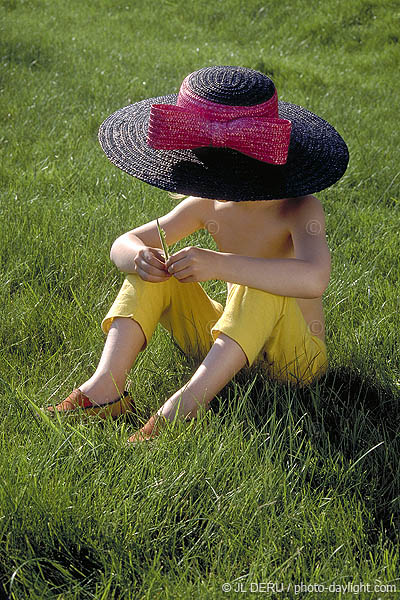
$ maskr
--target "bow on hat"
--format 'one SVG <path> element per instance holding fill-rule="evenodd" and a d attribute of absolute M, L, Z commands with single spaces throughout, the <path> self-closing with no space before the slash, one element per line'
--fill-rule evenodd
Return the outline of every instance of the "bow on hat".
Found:
<path fill-rule="evenodd" d="M 275 93 L 274 97 L 264 104 L 253 107 L 242 107 L 220 105 L 204 100 L 201 105 L 197 104 L 182 106 L 166 104 L 155 104 L 151 107 L 147 140 L 150 147 L 163 150 L 186 149 L 192 149 L 203 147 L 231 148 L 258 160 L 276 165 L 286 164 L 290 139 L 291 121 L 277 117 L 277 98 Z M 276 108 L 276 116 L 259 115 L 261 106 L 265 106 L 269 113 L 272 107 Z M 257 115 L 248 114 L 252 108 Z M 209 111 L 206 105 L 213 105 Z"/>

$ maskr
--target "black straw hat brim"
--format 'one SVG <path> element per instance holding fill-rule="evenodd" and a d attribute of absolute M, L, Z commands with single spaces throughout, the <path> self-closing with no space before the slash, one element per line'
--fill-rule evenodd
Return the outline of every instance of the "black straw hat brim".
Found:
<path fill-rule="evenodd" d="M 182 194 L 220 200 L 244 201 L 249 200 L 267 200 L 302 196 L 320 191 L 332 185 L 341 178 L 347 167 L 349 158 L 347 146 L 336 130 L 326 121 L 302 107 L 289 103 L 279 101 L 279 116 L 292 122 L 291 140 L 286 164 L 278 166 L 259 161 L 231 149 L 206 147 L 193 150 L 156 150 L 148 146 L 146 141 L 151 104 L 176 104 L 177 94 L 144 100 L 117 110 L 104 121 L 99 130 L 99 141 L 108 159 L 119 168 L 142 181 L 161 189 Z"/>

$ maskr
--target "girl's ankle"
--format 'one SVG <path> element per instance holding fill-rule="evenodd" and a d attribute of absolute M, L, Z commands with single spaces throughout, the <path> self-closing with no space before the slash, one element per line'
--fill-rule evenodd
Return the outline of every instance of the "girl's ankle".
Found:
<path fill-rule="evenodd" d="M 112 385 L 101 383 L 92 383 L 86 382 L 79 387 L 79 388 L 83 394 L 84 394 L 93 402 L 100 404 L 106 403 L 115 400 L 123 395 L 125 387 L 124 386 L 120 389 L 116 386 L 114 381 Z"/>

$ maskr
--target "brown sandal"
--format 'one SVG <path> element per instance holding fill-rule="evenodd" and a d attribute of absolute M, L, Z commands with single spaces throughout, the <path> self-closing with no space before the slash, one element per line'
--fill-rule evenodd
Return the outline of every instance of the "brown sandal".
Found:
<path fill-rule="evenodd" d="M 105 419 L 110 416 L 116 418 L 127 413 L 133 412 L 133 402 L 126 390 L 123 395 L 116 399 L 108 403 L 100 405 L 94 403 L 78 389 L 74 389 L 68 397 L 61 403 L 55 406 L 48 406 L 47 411 L 54 414 L 57 410 L 59 414 L 69 414 L 67 415 L 77 414 L 82 410 L 86 416 L 98 416 Z"/>
<path fill-rule="evenodd" d="M 172 422 L 167 419 L 162 415 L 154 414 L 156 415 L 151 416 L 145 425 L 128 439 L 128 443 L 136 443 L 146 441 L 150 441 L 158 437 L 161 431 L 165 426 L 172 425 Z M 196 418 L 187 418 L 182 421 L 187 425 L 189 425 L 196 422 Z"/>
<path fill-rule="evenodd" d="M 135 443 L 145 441 L 149 441 L 157 437 L 161 430 L 163 425 L 167 424 L 167 419 L 160 415 L 156 414 L 151 417 L 143 427 L 129 438 L 128 441 L 130 443 Z"/>

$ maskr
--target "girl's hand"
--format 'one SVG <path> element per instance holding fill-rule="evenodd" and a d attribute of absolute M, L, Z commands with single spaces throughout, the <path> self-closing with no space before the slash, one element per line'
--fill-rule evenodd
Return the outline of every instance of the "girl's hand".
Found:
<path fill-rule="evenodd" d="M 215 266 L 218 253 L 211 250 L 191 246 L 183 249 L 172 255 L 165 263 L 168 272 L 181 282 L 184 283 L 205 281 L 216 278 L 215 276 L 216 270 Z"/>
<path fill-rule="evenodd" d="M 143 280 L 150 282 L 163 282 L 169 279 L 171 275 L 168 272 L 164 261 L 164 257 L 161 249 L 144 246 L 138 250 L 134 259 L 135 271 Z"/>

